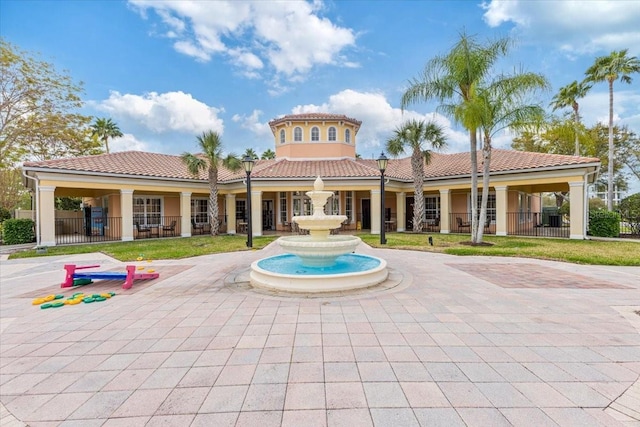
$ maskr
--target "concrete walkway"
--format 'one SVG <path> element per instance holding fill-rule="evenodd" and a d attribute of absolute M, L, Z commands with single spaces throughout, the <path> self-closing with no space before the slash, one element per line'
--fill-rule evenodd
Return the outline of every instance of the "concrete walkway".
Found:
<path fill-rule="evenodd" d="M 451 256 L 411 251 L 375 250 L 361 244 L 357 251 L 387 259 L 396 287 L 372 289 L 340 296 L 309 298 L 255 292 L 243 283 L 250 261 L 280 252 L 275 244 L 264 250 L 135 264 L 161 273 L 154 282 L 136 282 L 132 290 L 122 291 L 118 282 L 110 281 L 67 290 L 59 289 L 65 263 L 100 264 L 100 270 L 124 270 L 124 264 L 98 253 L 0 262 L 0 426 L 323 426 L 555 426 L 640 425 L 640 317 L 633 312 L 640 309 L 640 267 L 587 266 L 527 259 Z M 44 310 L 31 304 L 33 297 L 56 293 L 70 295 L 80 290 L 89 293 L 111 290 L 118 294 L 107 301 Z"/>

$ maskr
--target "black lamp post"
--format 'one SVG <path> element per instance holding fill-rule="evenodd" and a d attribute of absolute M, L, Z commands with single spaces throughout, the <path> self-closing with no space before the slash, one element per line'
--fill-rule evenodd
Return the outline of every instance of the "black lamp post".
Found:
<path fill-rule="evenodd" d="M 246 246 L 250 248 L 252 247 L 252 221 L 251 198 L 251 180 L 250 176 L 254 165 L 254 160 L 249 156 L 245 156 L 242 162 L 245 171 L 247 176 L 247 216 L 248 214 L 247 223 L 247 233 L 248 233 Z"/>
<path fill-rule="evenodd" d="M 386 244 L 385 229 L 385 197 L 384 178 L 384 174 L 387 167 L 388 162 L 388 158 L 381 151 L 380 157 L 376 160 L 381 174 L 381 181 L 380 185 L 381 189 L 380 202 L 381 217 L 380 224 L 381 229 L 380 236 L 380 244 Z"/>

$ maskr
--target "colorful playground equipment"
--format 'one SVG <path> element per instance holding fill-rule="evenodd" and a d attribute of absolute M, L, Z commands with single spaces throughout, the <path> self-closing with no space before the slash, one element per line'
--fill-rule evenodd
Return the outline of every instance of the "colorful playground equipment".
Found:
<path fill-rule="evenodd" d="M 74 279 L 105 280 L 111 280 L 124 279 L 125 281 L 122 287 L 124 289 L 129 289 L 132 287 L 134 280 L 148 280 L 158 278 L 159 274 L 152 271 L 145 273 L 136 273 L 136 265 L 126 265 L 126 272 L 76 272 L 79 270 L 101 267 L 98 265 L 77 266 L 73 264 L 69 264 L 64 266 L 66 273 L 65 281 L 61 284 L 61 288 L 73 287 L 74 283 Z"/>

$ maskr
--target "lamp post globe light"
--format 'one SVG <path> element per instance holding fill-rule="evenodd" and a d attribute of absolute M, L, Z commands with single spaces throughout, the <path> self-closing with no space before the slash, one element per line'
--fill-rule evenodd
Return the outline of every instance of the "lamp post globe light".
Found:
<path fill-rule="evenodd" d="M 254 160 L 249 156 L 245 156 L 242 161 L 244 169 L 246 173 L 247 179 L 247 217 L 247 241 L 246 245 L 250 248 L 252 247 L 252 220 L 251 197 L 251 177 L 250 177 L 254 164 Z"/>
<path fill-rule="evenodd" d="M 385 227 L 385 199 L 384 178 L 384 174 L 388 163 L 388 159 L 382 151 L 380 155 L 376 161 L 381 174 L 380 191 L 380 244 L 386 244 Z"/>

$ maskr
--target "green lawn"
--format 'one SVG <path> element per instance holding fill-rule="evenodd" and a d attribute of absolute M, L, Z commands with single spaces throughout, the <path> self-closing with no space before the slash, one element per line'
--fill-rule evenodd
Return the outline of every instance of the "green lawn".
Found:
<path fill-rule="evenodd" d="M 49 247 L 46 254 L 36 254 L 35 250 L 22 251 L 10 255 L 10 259 L 45 256 L 76 254 L 96 252 L 101 252 L 121 261 L 133 261 L 140 256 L 146 259 L 177 259 L 210 254 L 250 250 L 246 246 L 246 236 L 240 235 L 221 235 L 216 237 L 206 236 L 201 236 L 186 238 L 144 239 L 128 242 L 119 242 L 61 246 Z M 277 236 L 253 237 L 253 249 L 261 249 L 277 238 Z"/>
<path fill-rule="evenodd" d="M 397 249 L 408 249 L 459 255 L 485 255 L 489 256 L 522 257 L 556 260 L 581 264 L 602 265 L 640 266 L 640 241 L 619 241 L 575 240 L 563 239 L 484 236 L 483 241 L 492 244 L 491 246 L 473 246 L 462 244 L 470 241 L 470 235 L 444 234 L 386 233 L 387 242 L 386 247 Z M 362 240 L 373 247 L 381 247 L 379 235 L 359 234 Z M 433 237 L 433 247 L 428 244 L 428 236 Z"/>
<path fill-rule="evenodd" d="M 633 266 L 640 266 L 640 242 L 580 240 L 484 236 L 484 240 L 492 246 L 472 246 L 463 243 L 469 242 L 469 235 L 437 234 L 386 233 L 387 243 L 385 247 L 391 249 L 406 249 L 466 256 L 470 255 L 513 256 L 556 260 L 582 264 Z M 43 256 L 101 252 L 121 261 L 132 261 L 141 255 L 146 259 L 176 259 L 209 254 L 249 250 L 246 246 L 246 235 L 222 235 L 217 237 L 205 236 L 169 239 L 147 239 L 130 242 L 121 242 L 49 247 L 46 254 L 36 254 L 35 249 L 11 254 L 10 259 Z M 366 243 L 373 247 L 381 247 L 379 235 L 361 233 L 357 235 Z M 261 249 L 279 236 L 263 236 L 253 238 L 253 249 Z M 433 239 L 433 247 L 427 242 L 430 235 Z"/>

